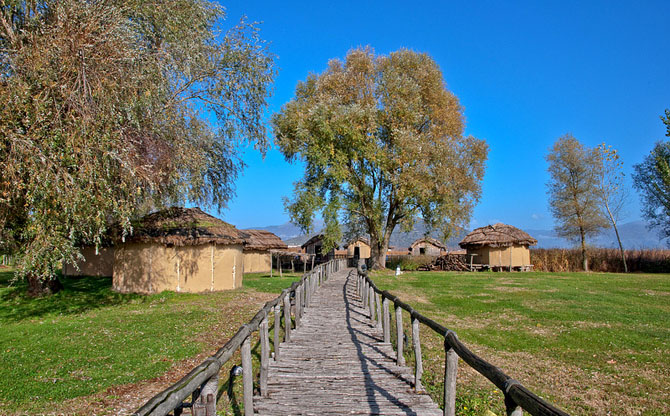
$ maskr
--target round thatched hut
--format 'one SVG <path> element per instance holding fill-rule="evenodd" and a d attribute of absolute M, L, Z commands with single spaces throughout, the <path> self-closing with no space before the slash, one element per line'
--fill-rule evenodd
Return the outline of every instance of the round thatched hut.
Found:
<path fill-rule="evenodd" d="M 505 267 L 527 270 L 531 267 L 529 246 L 537 244 L 537 240 L 525 232 L 515 227 L 500 223 L 478 228 L 469 233 L 458 245 L 467 250 L 467 256 L 474 256 L 473 263 L 481 267 L 496 269 L 501 269 Z"/>
<path fill-rule="evenodd" d="M 182 292 L 200 292 L 231 289 L 241 287 L 244 267 L 243 256 L 244 235 L 233 226 L 205 213 L 198 208 L 182 208 L 175 207 L 150 214 L 133 223 L 133 233 L 122 240 L 118 237 L 114 252 L 113 288 L 122 292 L 155 293 L 166 290 Z"/>
<path fill-rule="evenodd" d="M 272 268 L 272 254 L 270 250 L 288 250 L 288 245 L 272 232 L 264 230 L 252 230 L 251 229 L 241 231 L 246 235 L 245 239 L 244 254 L 244 273 L 263 273 L 270 272 Z"/>
<path fill-rule="evenodd" d="M 415 256 L 423 255 L 432 256 L 439 256 L 447 253 L 447 246 L 443 243 L 435 238 L 429 237 L 423 237 L 418 239 L 411 244 L 408 249 L 410 255 Z"/>

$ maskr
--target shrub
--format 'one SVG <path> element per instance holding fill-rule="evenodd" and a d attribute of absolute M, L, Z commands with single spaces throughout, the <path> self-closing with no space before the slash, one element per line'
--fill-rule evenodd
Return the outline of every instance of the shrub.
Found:
<path fill-rule="evenodd" d="M 419 256 L 403 255 L 401 256 L 387 256 L 386 267 L 395 270 L 399 265 L 401 270 L 406 271 L 414 271 L 418 269 L 422 266 L 430 264 L 434 261 L 436 257 L 432 256 Z"/>
<path fill-rule="evenodd" d="M 581 271 L 581 253 L 579 249 L 566 249 L 554 248 L 552 249 L 531 249 L 531 262 L 534 266 L 534 270 L 553 272 L 566 272 Z M 625 250 L 628 268 L 630 272 L 670 272 L 670 250 L 656 249 L 648 249 L 646 250 Z M 590 247 L 587 251 L 590 271 L 599 272 L 623 272 L 623 266 L 618 249 L 596 248 Z"/>

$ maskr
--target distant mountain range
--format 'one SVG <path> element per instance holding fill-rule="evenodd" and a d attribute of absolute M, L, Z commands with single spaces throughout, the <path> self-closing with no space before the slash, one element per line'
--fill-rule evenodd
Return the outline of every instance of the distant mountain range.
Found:
<path fill-rule="evenodd" d="M 654 230 L 648 230 L 645 221 L 634 221 L 619 225 L 619 231 L 625 248 L 631 249 L 654 248 L 668 248 L 668 239 L 660 239 Z M 301 245 L 318 232 L 303 234 L 299 227 L 288 222 L 281 225 L 254 227 L 272 232 L 278 236 L 289 245 Z M 562 248 L 573 247 L 575 243 L 563 238 L 558 237 L 553 230 L 533 229 L 523 229 L 538 240 L 537 248 Z M 425 235 L 425 225 L 419 220 L 411 232 L 401 232 L 399 228 L 394 231 L 390 242 L 391 246 L 404 249 L 417 239 Z M 609 229 L 602 232 L 598 236 L 587 241 L 590 245 L 599 247 L 612 248 L 618 247 L 615 234 L 613 229 Z M 450 238 L 446 243 L 449 248 L 458 248 L 458 243 L 467 233 Z M 323 226 L 322 222 L 316 222 L 314 229 L 321 230 Z M 434 237 L 439 238 L 436 234 Z"/>

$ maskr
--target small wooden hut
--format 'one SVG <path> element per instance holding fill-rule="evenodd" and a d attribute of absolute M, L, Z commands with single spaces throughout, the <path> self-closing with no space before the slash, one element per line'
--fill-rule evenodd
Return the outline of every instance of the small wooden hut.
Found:
<path fill-rule="evenodd" d="M 272 255 L 271 250 L 287 250 L 288 246 L 276 235 L 271 232 L 264 230 L 243 230 L 242 232 L 248 236 L 245 239 L 246 243 L 243 250 L 244 256 L 244 273 L 266 273 L 271 271 L 272 267 Z"/>
<path fill-rule="evenodd" d="M 443 243 L 435 238 L 429 237 L 423 237 L 413 242 L 408 249 L 410 255 L 415 256 L 425 255 L 428 256 L 440 256 L 447 253 L 447 246 Z"/>
<path fill-rule="evenodd" d="M 467 235 L 458 245 L 467 250 L 467 254 L 474 268 L 509 269 L 529 270 L 531 267 L 529 246 L 537 244 L 537 240 L 525 232 L 515 227 L 500 223 L 478 228 Z"/>
<path fill-rule="evenodd" d="M 366 259 L 370 258 L 371 254 L 371 249 L 369 239 L 362 237 L 358 237 L 353 239 L 346 244 L 345 247 L 347 251 L 346 254 L 348 258 L 362 259 Z"/>
<path fill-rule="evenodd" d="M 244 235 L 233 226 L 205 213 L 198 208 L 184 208 L 175 207 L 150 214 L 133 223 L 133 234 L 122 239 L 117 236 L 114 255 L 113 288 L 121 292 L 154 293 L 166 290 L 182 292 L 203 292 L 238 288 L 242 286 L 244 263 L 243 255 Z"/>
<path fill-rule="evenodd" d="M 314 255 L 316 263 L 322 263 L 335 258 L 335 248 L 324 254 L 322 251 L 324 236 L 323 234 L 317 234 L 312 237 L 304 243 L 303 243 L 301 247 L 306 254 Z"/>

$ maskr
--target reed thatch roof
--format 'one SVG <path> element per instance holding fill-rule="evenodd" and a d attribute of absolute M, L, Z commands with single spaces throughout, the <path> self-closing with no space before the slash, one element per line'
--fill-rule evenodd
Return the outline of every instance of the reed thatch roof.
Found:
<path fill-rule="evenodd" d="M 347 242 L 342 244 L 342 246 L 346 248 L 347 247 L 350 245 L 354 244 L 359 241 L 369 246 L 370 246 L 370 242 L 369 238 L 365 237 L 356 237 Z"/>
<path fill-rule="evenodd" d="M 282 241 L 279 237 L 270 231 L 248 229 L 241 232 L 247 235 L 245 249 L 258 250 L 281 249 L 287 249 L 288 245 Z"/>
<path fill-rule="evenodd" d="M 312 244 L 314 244 L 318 242 L 323 241 L 324 235 L 322 234 L 317 234 L 313 236 L 301 245 L 301 248 L 305 249 L 304 248 Z"/>
<path fill-rule="evenodd" d="M 447 247 L 445 244 L 438 240 L 434 238 L 430 237 L 423 237 L 414 241 L 410 246 L 410 250 L 417 246 L 419 244 L 424 242 L 435 246 L 446 251 Z"/>
<path fill-rule="evenodd" d="M 462 248 L 487 246 L 496 247 L 501 247 L 515 245 L 535 245 L 538 241 L 525 232 L 517 228 L 506 224 L 498 223 L 496 224 L 478 228 L 469 233 L 459 244 Z"/>
<path fill-rule="evenodd" d="M 132 221 L 133 233 L 125 237 L 126 242 L 158 243 L 178 246 L 197 245 L 213 243 L 225 245 L 244 244 L 244 235 L 232 225 L 225 222 L 204 212 L 198 208 L 190 208 L 173 207 L 149 214 L 137 221 Z M 120 235 L 115 240 L 120 241 Z"/>

